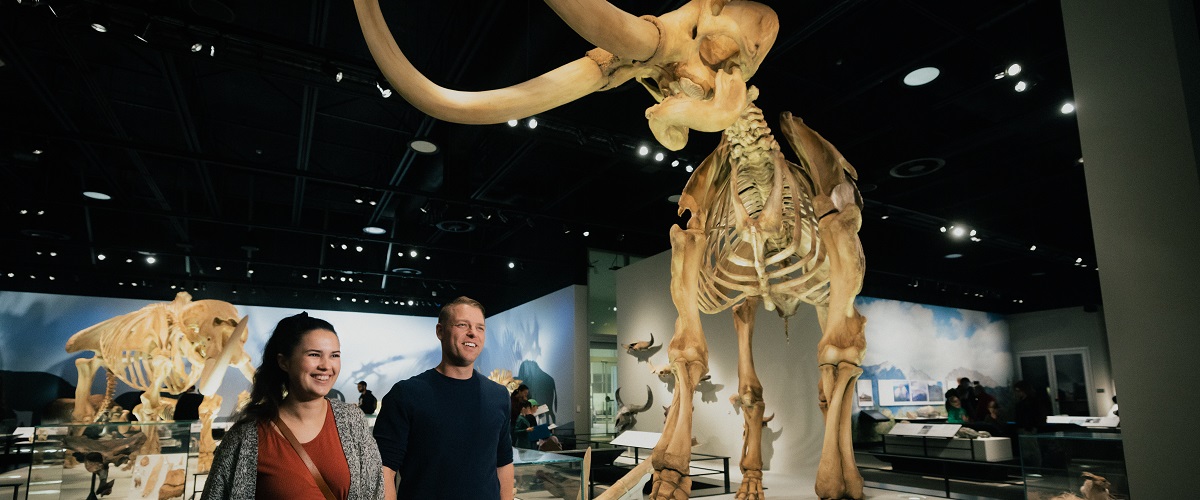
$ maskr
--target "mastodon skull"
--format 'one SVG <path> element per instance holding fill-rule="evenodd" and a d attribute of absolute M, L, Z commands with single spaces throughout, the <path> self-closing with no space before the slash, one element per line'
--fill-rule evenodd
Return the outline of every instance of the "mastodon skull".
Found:
<path fill-rule="evenodd" d="M 636 414 L 646 411 L 652 406 L 653 398 L 652 392 L 649 386 L 647 386 L 647 401 L 642 407 L 632 407 L 623 403 L 620 394 L 619 387 L 616 392 L 616 398 L 619 408 L 616 417 L 615 427 L 618 434 L 632 428 L 636 423 Z"/>
<path fill-rule="evenodd" d="M 360 23 L 370 52 L 399 95 L 425 113 L 445 121 L 470 124 L 492 124 L 527 117 L 570 102 L 596 91 L 614 88 L 634 78 L 643 84 L 659 102 L 645 112 L 656 139 L 667 149 L 678 150 L 686 145 L 689 130 L 712 132 L 724 130 L 737 120 L 747 104 L 747 80 L 755 73 L 778 35 L 778 18 L 774 11 L 761 3 L 743 0 L 693 0 L 674 11 L 658 16 L 635 17 L 602 0 L 546 0 L 550 7 L 579 34 L 598 47 L 586 56 L 512 87 L 478 92 L 463 92 L 443 88 L 424 77 L 411 63 L 397 45 L 375 0 L 354 0 Z"/>

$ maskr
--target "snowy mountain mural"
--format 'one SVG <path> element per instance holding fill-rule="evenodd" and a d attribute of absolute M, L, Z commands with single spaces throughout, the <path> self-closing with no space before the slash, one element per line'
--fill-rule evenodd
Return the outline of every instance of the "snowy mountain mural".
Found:
<path fill-rule="evenodd" d="M 864 297 L 859 297 L 855 305 L 867 319 L 866 336 L 868 349 L 863 364 L 864 373 L 859 379 L 872 381 L 875 401 L 881 401 L 879 381 L 888 381 L 882 385 L 890 391 L 898 384 L 893 381 L 920 381 L 934 384 L 941 382 L 946 389 L 956 386 L 957 379 L 964 376 L 979 382 L 992 393 L 1005 392 L 1013 382 L 1013 355 L 1010 348 L 1008 323 L 998 314 Z M 904 406 L 899 399 L 886 409 L 896 416 L 928 416 L 931 410 L 944 413 L 940 397 L 929 395 L 931 402 Z"/>

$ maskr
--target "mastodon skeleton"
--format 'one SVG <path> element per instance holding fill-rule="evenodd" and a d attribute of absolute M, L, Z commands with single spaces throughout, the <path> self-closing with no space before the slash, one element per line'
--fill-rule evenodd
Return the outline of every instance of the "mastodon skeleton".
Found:
<path fill-rule="evenodd" d="M 144 391 L 135 413 L 140 423 L 165 421 L 173 402 L 163 400 L 159 393 L 181 394 L 193 385 L 205 396 L 201 448 L 201 462 L 212 454 L 211 423 L 219 409 L 220 399 L 212 400 L 229 366 L 237 367 L 248 380 L 253 380 L 254 370 L 245 351 L 248 318 L 239 316 L 235 307 L 227 302 L 212 300 L 192 301 L 190 294 L 180 291 L 172 302 L 151 304 L 139 310 L 110 319 L 76 333 L 66 343 L 66 352 L 93 351 L 94 357 L 77 359 L 78 381 L 73 417 L 76 422 L 90 422 L 95 410 L 87 403 L 93 379 L 99 368 L 104 367 L 108 373 L 133 388 Z M 147 441 L 147 447 L 157 446 L 154 434 Z"/>
<path fill-rule="evenodd" d="M 825 417 L 825 433 L 815 488 L 821 498 L 862 498 L 862 481 L 853 459 L 849 415 L 854 387 L 865 352 L 864 321 L 852 305 L 861 287 L 866 265 L 858 238 L 862 204 L 853 168 L 829 143 L 788 113 L 782 116 L 781 131 L 799 157 L 799 165 L 785 160 L 759 109 L 753 103 L 758 91 L 747 84 L 778 36 L 778 17 L 769 7 L 755 2 L 736 0 L 692 0 L 676 10 L 659 16 L 635 17 L 601 0 L 546 0 L 550 7 L 579 34 L 598 47 L 581 58 L 510 88 L 466 93 L 441 87 L 419 74 L 396 44 L 375 0 L 354 0 L 369 50 L 397 92 L 421 111 L 441 120 L 470 124 L 491 124 L 521 119 L 636 79 L 659 101 L 645 113 L 655 138 L 671 151 L 685 147 L 689 130 L 724 133 L 718 149 L 694 172 L 679 201 L 679 211 L 692 213 L 686 228 L 672 227 L 671 296 L 679 316 L 668 349 L 670 365 L 677 384 L 662 436 L 651 458 L 655 472 L 652 499 L 680 499 L 688 497 L 692 404 L 697 383 L 708 371 L 708 351 L 698 315 L 732 308 L 738 337 L 739 400 L 745 420 L 745 439 L 740 465 L 744 475 L 738 499 L 763 499 L 761 441 L 764 400 L 751 355 L 751 339 L 758 302 L 787 318 L 803 303 L 816 305 L 823 336 L 816 349 L 820 374 L 818 403 Z M 600 498 L 614 498 L 622 492 L 612 488 Z"/>

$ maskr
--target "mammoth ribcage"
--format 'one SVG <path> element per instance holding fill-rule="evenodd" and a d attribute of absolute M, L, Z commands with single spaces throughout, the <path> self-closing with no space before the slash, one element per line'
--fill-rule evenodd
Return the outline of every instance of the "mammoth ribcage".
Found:
<path fill-rule="evenodd" d="M 700 310 L 707 314 L 719 312 L 735 304 L 747 296 L 761 296 L 769 310 L 779 307 L 787 315 L 794 313 L 799 302 L 822 305 L 828 300 L 828 268 L 826 254 L 818 236 L 817 221 L 811 202 L 811 184 L 795 165 L 785 162 L 781 169 L 776 169 L 773 164 L 741 165 L 733 169 L 736 175 L 725 177 L 714 189 L 715 196 L 705 219 L 707 242 L 698 285 Z M 748 238 L 749 232 L 739 232 L 735 203 L 739 203 L 745 208 L 751 223 L 762 218 L 773 184 L 782 182 L 782 223 L 771 231 L 759 231 Z M 785 161 L 776 154 L 777 161 Z"/>
<path fill-rule="evenodd" d="M 175 394 L 183 392 L 196 383 L 201 372 L 186 357 L 154 345 L 132 348 L 128 346 L 112 345 L 101 349 L 100 353 L 104 359 L 104 365 L 117 378 L 131 387 L 146 391 L 155 389 L 154 385 L 156 368 L 165 372 L 165 378 L 156 389 Z M 153 352 L 158 356 L 157 367 L 152 364 L 151 356 L 147 356 L 147 352 Z"/>

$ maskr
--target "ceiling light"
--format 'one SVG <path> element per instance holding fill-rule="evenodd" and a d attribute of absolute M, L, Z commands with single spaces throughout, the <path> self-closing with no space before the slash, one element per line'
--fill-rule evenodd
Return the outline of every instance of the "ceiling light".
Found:
<path fill-rule="evenodd" d="M 583 231 L 582 234 L 585 238 L 586 237 L 590 236 L 590 231 Z"/>
<path fill-rule="evenodd" d="M 106 33 L 108 29 L 107 27 L 109 22 L 107 13 L 99 8 L 96 8 L 91 12 L 90 23 L 91 28 L 96 31 L 102 33 Z"/>
<path fill-rule="evenodd" d="M 1075 105 L 1071 102 L 1067 102 L 1061 106 L 1060 111 L 1063 114 L 1069 114 L 1075 111 Z"/>
<path fill-rule="evenodd" d="M 1019 81 L 1014 87 L 1015 92 L 1022 92 L 1028 89 L 1028 83 L 1022 80 L 1023 81 Z"/>
<path fill-rule="evenodd" d="M 127 258 L 126 261 L 126 263 L 132 263 L 133 261 L 133 259 L 131 258 Z"/>
<path fill-rule="evenodd" d="M 515 263 L 515 262 L 510 261 L 508 264 L 508 268 L 510 269 L 514 269 L 516 264 Z"/>
<path fill-rule="evenodd" d="M 940 232 L 945 233 L 947 232 L 947 227 L 943 226 L 941 227 L 940 228 Z"/>
<path fill-rule="evenodd" d="M 40 155 L 44 153 L 45 152 L 41 149 L 34 149 L 30 152 L 35 155 Z"/>
<path fill-rule="evenodd" d="M 248 271 L 247 269 L 247 275 L 251 275 L 254 274 L 255 271 L 253 269 L 249 269 Z"/>
<path fill-rule="evenodd" d="M 1002 79 L 1006 77 L 1006 73 L 1004 72 L 999 72 L 994 75 L 994 80 L 998 80 Z"/>
<path fill-rule="evenodd" d="M 1075 262 L 1078 264 L 1083 262 L 1083 259 L 1081 258 L 1077 258 Z"/>
<path fill-rule="evenodd" d="M 57 253 L 55 252 L 51 252 L 48 254 L 52 257 L 58 256 L 57 255 Z"/>
<path fill-rule="evenodd" d="M 680 163 L 680 161 L 678 160 L 674 160 L 671 162 L 671 166 L 674 167 L 678 167 Z"/>
<path fill-rule="evenodd" d="M 341 244 L 341 249 L 343 250 L 347 250 L 348 248 L 349 247 L 345 244 Z"/>
<path fill-rule="evenodd" d="M 335 296 L 335 298 L 337 301 L 341 301 L 342 300 L 340 296 Z"/>
<path fill-rule="evenodd" d="M 365 233 L 375 235 L 380 235 L 386 233 L 385 229 L 375 226 L 368 226 L 361 229 Z"/>
<path fill-rule="evenodd" d="M 890 215 L 886 214 L 881 215 L 881 217 L 882 220 L 886 220 L 890 218 Z"/>
<path fill-rule="evenodd" d="M 1019 74 L 1022 70 L 1021 64 L 1013 63 L 1004 72 L 1009 76 L 1015 76 Z"/>
<path fill-rule="evenodd" d="M 414 249 L 409 252 L 410 257 L 412 257 L 414 258 L 418 256 L 418 251 Z"/>
<path fill-rule="evenodd" d="M 664 153 L 660 152 L 657 152 L 654 157 L 655 161 L 659 161 L 659 162 L 663 161 L 665 157 Z"/>
<path fill-rule="evenodd" d="M 912 71 L 905 76 L 903 80 L 906 85 L 911 86 L 919 86 L 927 84 L 937 78 L 940 74 L 940 70 L 935 67 L 924 67 Z"/>
<path fill-rule="evenodd" d="M 201 43 L 197 42 L 197 43 L 192 44 L 190 48 L 191 52 L 195 53 L 199 52 L 204 49 L 202 48 L 205 46 Z"/>
<path fill-rule="evenodd" d="M 437 152 L 438 148 L 436 144 L 426 140 L 415 140 L 408 143 L 411 149 L 419 153 L 430 154 Z"/>
<path fill-rule="evenodd" d="M 155 257 L 153 256 L 146 256 L 145 260 L 147 264 L 155 264 L 157 261 Z"/>
<path fill-rule="evenodd" d="M 308 275 L 306 274 L 302 274 L 302 278 L 305 279 L 309 278 L 308 277 Z"/>
<path fill-rule="evenodd" d="M 364 202 L 363 199 L 359 198 L 356 198 L 355 201 L 358 204 L 362 204 Z"/>
<path fill-rule="evenodd" d="M 508 126 L 512 127 L 516 127 L 519 123 L 519 121 L 515 119 L 511 119 L 507 121 Z"/>
<path fill-rule="evenodd" d="M 640 156 L 644 156 L 648 155 L 649 151 L 648 147 L 644 145 L 638 147 L 637 154 Z"/>
<path fill-rule="evenodd" d="M 1037 247 L 1035 246 L 1037 245 L 1030 245 L 1032 246 L 1028 249 L 1031 251 L 1035 251 Z"/>
<path fill-rule="evenodd" d="M 82 193 L 84 196 L 92 199 L 104 201 L 111 200 L 111 196 L 101 192 L 93 191 L 86 191 Z"/>
<path fill-rule="evenodd" d="M 369 201 L 368 200 L 368 204 L 372 206 L 376 206 L 377 204 L 377 202 L 373 200 Z"/>
<path fill-rule="evenodd" d="M 355 248 L 357 252 L 361 252 L 363 251 L 363 247 L 361 245 L 357 245 Z"/>
<path fill-rule="evenodd" d="M 973 237 L 976 236 L 977 232 L 978 231 L 971 229 L 969 235 Z"/>
<path fill-rule="evenodd" d="M 949 259 L 957 259 L 962 257 L 964 255 L 957 253 L 952 253 L 944 256 L 944 258 Z"/>
<path fill-rule="evenodd" d="M 414 305 L 414 301 L 412 300 L 410 300 L 406 303 L 410 306 L 412 306 Z"/>
<path fill-rule="evenodd" d="M 341 82 L 344 77 L 344 73 L 341 68 L 337 67 L 333 63 L 329 62 L 322 63 L 322 72 L 333 78 L 335 82 Z"/>
<path fill-rule="evenodd" d="M 689 173 L 693 172 L 694 169 L 692 165 L 691 166 L 690 164 L 685 167 L 685 171 Z"/>
<path fill-rule="evenodd" d="M 951 230 L 951 235 L 955 236 L 956 237 L 961 237 L 965 235 L 966 234 L 966 230 L 960 227 L 953 227 Z"/>
<path fill-rule="evenodd" d="M 211 57 L 215 57 L 215 53 L 216 45 L 214 44 L 210 46 L 209 51 L 209 56 Z"/>
<path fill-rule="evenodd" d="M 971 237 L 971 241 L 974 242 L 980 242 L 981 240 L 980 238 L 976 237 L 972 236 L 974 237 Z"/>
<path fill-rule="evenodd" d="M 382 80 L 378 80 L 376 83 L 377 88 L 381 94 L 382 97 L 386 99 L 391 97 L 393 93 L 391 89 L 386 86 L 386 82 Z"/>
<path fill-rule="evenodd" d="M 215 266 L 214 270 L 215 269 L 217 271 L 221 271 L 222 269 L 222 267 L 220 266 Z"/>
<path fill-rule="evenodd" d="M 527 120 L 526 125 L 531 129 L 536 129 L 538 125 L 538 122 L 536 118 L 532 118 L 532 117 Z"/>
<path fill-rule="evenodd" d="M 352 297 L 351 300 L 353 302 L 357 302 L 357 298 L 356 297 Z"/>

